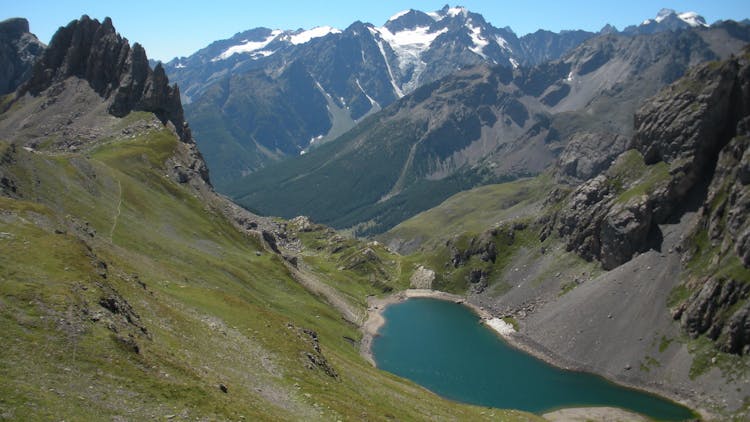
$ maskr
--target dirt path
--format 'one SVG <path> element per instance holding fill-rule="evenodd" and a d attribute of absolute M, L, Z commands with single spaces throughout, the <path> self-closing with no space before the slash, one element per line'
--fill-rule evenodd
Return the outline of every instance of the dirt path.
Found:
<path fill-rule="evenodd" d="M 314 294 L 321 297 L 332 306 L 341 313 L 343 318 L 347 321 L 357 326 L 362 326 L 364 319 L 364 312 L 359 311 L 356 306 L 347 301 L 340 293 L 320 280 L 309 272 L 295 267 L 287 263 L 291 275 L 304 287 L 309 291 Z"/>
<path fill-rule="evenodd" d="M 112 226 L 109 237 L 112 242 L 114 232 L 120 215 L 121 215 L 121 209 L 123 196 L 122 187 L 120 180 L 116 179 L 117 180 L 119 196 L 116 213 L 115 213 Z"/>

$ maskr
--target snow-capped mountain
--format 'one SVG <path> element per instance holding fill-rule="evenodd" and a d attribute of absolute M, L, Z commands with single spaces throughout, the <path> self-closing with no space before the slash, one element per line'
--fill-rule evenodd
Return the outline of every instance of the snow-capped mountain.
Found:
<path fill-rule="evenodd" d="M 558 33 L 541 30 L 519 38 L 509 27 L 498 28 L 486 21 L 482 16 L 463 7 L 446 6 L 437 11 L 425 12 L 411 9 L 396 13 L 381 26 L 357 21 L 343 30 L 326 26 L 303 30 L 257 28 L 239 33 L 229 39 L 217 41 L 188 57 L 175 58 L 164 66 L 169 77 L 180 85 L 185 111 L 212 172 L 212 179 L 219 188 L 236 178 L 286 156 L 301 154 L 346 132 L 367 116 L 382 109 L 421 86 L 436 81 L 462 69 L 481 64 L 499 65 L 511 70 L 556 59 L 597 34 L 584 31 L 565 31 Z M 662 12 L 653 22 L 636 27 L 655 32 L 673 28 L 675 18 L 684 25 L 705 23 L 699 15 Z"/>
<path fill-rule="evenodd" d="M 649 34 L 669 30 L 675 30 L 699 27 L 709 27 L 704 18 L 695 12 L 683 12 L 679 13 L 671 9 L 664 8 L 660 10 L 655 18 L 644 20 L 639 26 L 631 26 L 624 29 L 622 33 L 629 34 Z"/>

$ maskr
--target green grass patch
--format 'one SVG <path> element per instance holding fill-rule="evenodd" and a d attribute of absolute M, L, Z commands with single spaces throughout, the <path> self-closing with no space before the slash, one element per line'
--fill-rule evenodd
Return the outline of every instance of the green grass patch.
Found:
<path fill-rule="evenodd" d="M 515 331 L 519 331 L 519 324 L 517 320 L 514 317 L 508 316 L 502 318 L 503 321 L 512 326 Z"/>
<path fill-rule="evenodd" d="M 675 339 L 667 338 L 666 336 L 662 336 L 659 343 L 658 349 L 660 353 L 662 353 L 666 351 L 674 340 Z"/>
<path fill-rule="evenodd" d="M 669 181 L 670 176 L 668 164 L 661 162 L 648 166 L 644 163 L 642 155 L 636 150 L 629 150 L 621 155 L 607 172 L 608 180 L 613 191 L 617 194 L 616 203 L 626 203 L 632 199 L 652 192 L 656 189 Z"/>

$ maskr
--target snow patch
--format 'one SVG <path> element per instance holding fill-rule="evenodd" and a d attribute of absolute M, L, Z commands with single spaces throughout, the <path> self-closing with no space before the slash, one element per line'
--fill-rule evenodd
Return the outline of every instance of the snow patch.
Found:
<path fill-rule="evenodd" d="M 304 31 L 290 37 L 290 42 L 295 45 L 303 44 L 308 42 L 313 39 L 325 36 L 329 34 L 336 34 L 341 33 L 341 30 L 328 26 L 321 26 L 305 31 Z"/>
<path fill-rule="evenodd" d="M 321 92 L 329 98 L 332 99 L 332 96 L 326 91 L 325 90 L 322 86 L 318 81 L 315 81 L 316 85 Z"/>
<path fill-rule="evenodd" d="M 444 16 L 437 12 L 427 12 L 426 14 L 434 20 L 437 21 L 443 20 Z"/>
<path fill-rule="evenodd" d="M 707 27 L 709 26 L 705 21 L 702 16 L 699 15 L 695 12 L 686 12 L 678 15 L 679 18 L 688 24 L 693 27 L 698 27 L 700 26 Z"/>
<path fill-rule="evenodd" d="M 213 59 L 211 60 L 214 61 L 223 60 L 228 58 L 235 54 L 244 53 L 250 53 L 264 48 L 273 41 L 276 37 L 283 32 L 280 30 L 274 30 L 267 38 L 261 41 L 253 41 L 243 40 L 243 44 L 232 46 Z"/>
<path fill-rule="evenodd" d="M 517 69 L 519 67 L 519 63 L 514 59 L 513 58 L 509 58 L 509 61 L 514 69 Z"/>
<path fill-rule="evenodd" d="M 315 143 L 317 141 L 321 141 L 319 140 L 323 139 L 324 135 L 321 134 L 321 135 L 316 136 L 311 138 L 309 142 L 309 145 L 311 145 Z"/>
<path fill-rule="evenodd" d="M 355 79 L 355 81 L 358 87 L 366 97 L 367 97 L 371 104 L 371 106 L 380 108 L 379 104 L 371 97 L 366 92 L 361 85 L 358 79 Z"/>
<path fill-rule="evenodd" d="M 482 31 L 480 27 L 474 26 L 470 24 L 466 25 L 469 30 L 469 34 L 473 42 L 474 46 L 469 48 L 471 51 L 486 59 L 487 57 L 483 51 L 484 49 L 489 43 L 481 34 Z"/>
<path fill-rule="evenodd" d="M 412 66 L 416 66 L 420 61 L 421 54 L 428 49 L 433 41 L 440 35 L 448 31 L 448 27 L 436 32 L 429 32 L 429 27 L 424 27 L 418 27 L 412 30 L 407 30 L 391 33 L 386 27 L 371 28 L 370 30 L 376 33 L 389 44 L 396 54 L 399 60 L 399 67 L 402 71 Z"/>
<path fill-rule="evenodd" d="M 700 27 L 698 26 L 708 27 L 703 17 L 695 12 L 688 12 L 678 13 L 672 9 L 661 9 L 655 19 L 648 19 L 643 21 L 641 25 L 648 25 L 654 23 L 660 23 L 669 17 L 674 15 L 678 17 L 678 18 L 692 27 Z"/>
<path fill-rule="evenodd" d="M 467 8 L 461 7 L 453 7 L 448 9 L 447 14 L 448 16 L 453 17 L 457 16 L 461 14 L 465 17 L 467 16 L 468 12 Z"/>
<path fill-rule="evenodd" d="M 512 49 L 508 43 L 504 38 L 500 36 L 496 36 L 495 40 L 501 48 L 507 51 L 512 52 Z"/>
<path fill-rule="evenodd" d="M 389 77 L 391 83 L 395 93 L 400 98 L 404 96 L 404 94 L 396 82 L 389 62 L 385 51 L 381 39 L 377 39 L 377 44 L 385 62 Z M 374 30 L 370 28 L 371 32 Z M 375 35 L 375 32 L 372 33 Z"/>
<path fill-rule="evenodd" d="M 500 318 L 495 317 L 484 321 L 485 324 L 492 329 L 502 336 L 507 336 L 515 332 L 515 330 L 511 324 L 506 322 Z"/>
<path fill-rule="evenodd" d="M 260 51 L 256 51 L 251 53 L 251 58 L 254 60 L 261 59 L 259 58 L 267 57 L 275 53 L 277 51 L 266 50 L 262 50 Z"/>
<path fill-rule="evenodd" d="M 186 65 L 185 65 L 181 63 L 177 63 L 175 66 L 176 69 L 181 69 L 186 68 Z"/>
<path fill-rule="evenodd" d="M 389 18 L 388 22 L 396 20 L 401 17 L 409 13 L 412 10 L 404 10 L 395 14 Z"/>
<path fill-rule="evenodd" d="M 573 72 L 571 71 L 565 80 L 568 82 L 572 82 L 573 80 Z"/>

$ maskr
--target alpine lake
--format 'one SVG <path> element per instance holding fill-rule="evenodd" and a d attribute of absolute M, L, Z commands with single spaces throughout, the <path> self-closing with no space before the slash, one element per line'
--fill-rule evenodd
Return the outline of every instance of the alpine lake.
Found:
<path fill-rule="evenodd" d="M 389 305 L 384 311 L 385 323 L 380 329 L 372 344 L 372 353 L 379 368 L 411 380 L 442 396 L 456 401 L 491 407 L 517 409 L 540 414 L 562 408 L 581 407 L 615 407 L 642 414 L 656 420 L 677 421 L 695 418 L 695 414 L 688 408 L 651 394 L 616 385 L 596 375 L 559 369 L 510 346 L 488 327 L 480 323 L 480 318 L 468 307 L 449 301 L 426 298 L 412 298 L 400 303 Z"/>

